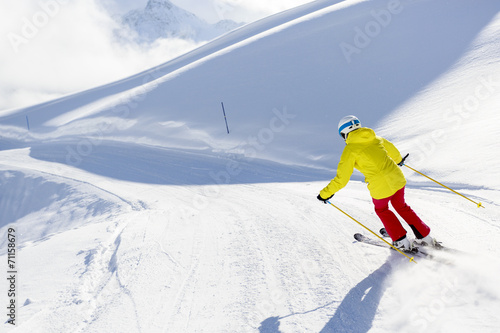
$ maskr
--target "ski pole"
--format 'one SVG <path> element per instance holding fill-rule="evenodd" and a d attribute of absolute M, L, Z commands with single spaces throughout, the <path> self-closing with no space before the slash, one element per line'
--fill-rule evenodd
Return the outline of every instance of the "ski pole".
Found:
<path fill-rule="evenodd" d="M 419 174 L 431 180 L 449 190 L 456 194 L 457 194 L 466 199 L 472 202 L 477 205 L 478 209 L 479 207 L 486 208 L 480 203 L 482 202 L 476 202 L 473 200 L 461 194 L 445 185 L 420 172 L 411 167 L 406 164 L 404 164 L 406 167 Z"/>
<path fill-rule="evenodd" d="M 357 223 L 370 232 L 388 245 L 392 248 L 406 257 L 411 262 L 417 263 L 414 259 L 414 257 L 410 257 L 403 252 L 397 248 L 395 247 L 380 236 L 367 227 L 357 220 L 348 214 L 338 207 L 333 204 L 328 200 L 326 202 L 336 208 L 341 212 L 350 218 Z"/>

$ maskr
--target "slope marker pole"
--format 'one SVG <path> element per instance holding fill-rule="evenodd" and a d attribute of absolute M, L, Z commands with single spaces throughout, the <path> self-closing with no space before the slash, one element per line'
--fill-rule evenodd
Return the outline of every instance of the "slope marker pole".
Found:
<path fill-rule="evenodd" d="M 227 120 L 224 106 L 223 102 L 221 102 L 223 113 L 226 126 L 227 132 L 229 135 L 229 130 Z"/>

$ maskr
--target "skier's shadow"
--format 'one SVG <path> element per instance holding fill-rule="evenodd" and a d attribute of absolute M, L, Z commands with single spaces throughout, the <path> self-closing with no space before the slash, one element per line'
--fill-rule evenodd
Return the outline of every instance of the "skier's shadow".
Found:
<path fill-rule="evenodd" d="M 259 333 L 281 333 L 281 332 L 279 328 L 280 323 L 279 322 L 280 317 L 270 317 L 268 318 L 262 322 L 259 328 Z"/>
<path fill-rule="evenodd" d="M 319 333 L 350 332 L 362 333 L 370 330 L 381 299 L 386 288 L 386 279 L 391 275 L 392 266 L 388 261 L 360 282 L 353 288 L 349 291 L 341 302 L 332 318 L 328 322 Z M 297 313 L 281 317 L 271 317 L 264 320 L 259 328 L 259 333 L 281 333 L 279 327 L 280 323 L 279 320 L 290 316 L 309 313 L 327 307 L 336 302 L 332 302 L 318 308 L 302 313 Z"/>
<path fill-rule="evenodd" d="M 390 275 L 392 267 L 390 263 L 388 261 L 364 279 L 348 292 L 337 309 L 334 315 L 323 328 L 320 333 L 339 332 L 357 332 L 355 333 L 367 332 L 370 330 L 381 299 L 386 288 L 386 280 Z"/>

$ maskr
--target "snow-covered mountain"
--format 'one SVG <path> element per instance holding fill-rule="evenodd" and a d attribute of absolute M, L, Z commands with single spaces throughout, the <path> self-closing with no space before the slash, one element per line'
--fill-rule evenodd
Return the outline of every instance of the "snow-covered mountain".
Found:
<path fill-rule="evenodd" d="M 175 5 L 168 0 L 149 0 L 146 6 L 143 10 L 134 10 L 125 15 L 122 22 L 136 32 L 140 39 L 151 42 L 157 39 L 174 37 L 199 41 L 204 41 L 212 39 L 224 33 L 232 30 L 240 26 L 240 24 L 230 20 L 224 20 L 214 24 L 209 24 L 192 13 L 185 10 Z"/>
<path fill-rule="evenodd" d="M 500 325 L 500 259 L 500 155 L 500 89 L 500 2 L 495 0 L 371 1 L 343 1 L 319 0 L 242 27 L 169 62 L 116 82 L 0 116 L 0 262 L 7 264 L 8 232 L 15 233 L 19 274 L 16 289 L 17 327 L 4 323 L 5 331 L 22 332 L 429 332 L 497 332 Z M 351 113 L 393 142 L 403 152 L 411 153 L 407 163 L 486 206 L 482 209 L 406 168 L 408 204 L 431 226 L 433 235 L 458 253 L 436 253 L 437 260 L 419 260 L 417 265 L 389 249 L 353 242 L 353 233 L 366 231 L 334 208 L 317 202 L 316 196 L 333 175 L 344 145 L 335 128 L 340 117 Z M 374 231 L 381 227 L 362 177 L 357 175 L 332 201 Z M 2 304 L 9 304 L 7 279 L 1 279 Z M 220 103 L 225 105 L 228 134 Z"/>

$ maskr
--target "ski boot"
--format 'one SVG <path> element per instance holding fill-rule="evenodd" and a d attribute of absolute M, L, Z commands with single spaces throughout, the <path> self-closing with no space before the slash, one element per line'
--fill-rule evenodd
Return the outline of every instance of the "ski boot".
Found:
<path fill-rule="evenodd" d="M 412 245 L 406 236 L 406 234 L 404 237 L 399 239 L 399 240 L 393 242 L 393 246 L 400 250 L 404 252 L 412 252 L 413 248 Z"/>
<path fill-rule="evenodd" d="M 432 247 L 438 249 L 442 248 L 442 246 L 440 242 L 437 242 L 432 236 L 431 238 L 430 234 L 425 237 L 420 239 L 415 239 L 415 245 L 422 246 Z"/>

